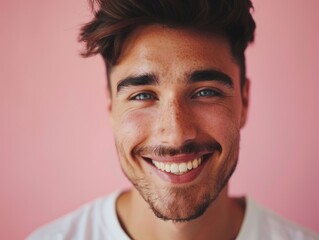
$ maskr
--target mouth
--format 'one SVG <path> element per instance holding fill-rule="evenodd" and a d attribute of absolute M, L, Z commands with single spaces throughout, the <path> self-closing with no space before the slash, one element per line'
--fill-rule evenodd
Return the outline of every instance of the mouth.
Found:
<path fill-rule="evenodd" d="M 198 168 L 206 162 L 212 155 L 212 153 L 208 153 L 210 154 L 205 154 L 200 156 L 194 157 L 190 160 L 188 156 L 187 158 L 189 159 L 179 159 L 179 161 L 174 161 L 174 159 L 169 161 L 165 160 L 161 161 L 159 161 L 149 158 L 143 157 L 148 163 L 152 165 L 158 170 L 164 173 L 169 174 L 180 176 L 188 173 L 193 171 Z"/>

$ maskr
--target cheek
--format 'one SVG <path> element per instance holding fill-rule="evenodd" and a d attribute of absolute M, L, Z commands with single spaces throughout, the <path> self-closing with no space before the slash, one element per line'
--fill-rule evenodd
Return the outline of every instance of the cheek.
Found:
<path fill-rule="evenodd" d="M 195 114 L 197 117 L 196 121 L 200 123 L 200 127 L 206 132 L 213 136 L 218 142 L 219 140 L 221 144 L 224 141 L 226 141 L 234 135 L 234 133 L 239 131 L 239 120 L 238 122 L 239 117 L 238 110 L 235 108 L 220 104 L 221 105 L 216 105 L 203 108 Z"/>
<path fill-rule="evenodd" d="M 146 139 L 148 132 L 149 127 L 150 128 L 152 120 L 151 115 L 143 111 L 127 111 L 117 116 L 118 121 L 116 122 L 114 127 L 115 137 L 118 144 L 124 145 L 130 149 Z"/>

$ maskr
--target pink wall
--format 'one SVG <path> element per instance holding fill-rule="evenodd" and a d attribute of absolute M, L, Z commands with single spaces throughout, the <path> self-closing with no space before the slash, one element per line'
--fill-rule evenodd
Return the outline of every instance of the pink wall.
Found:
<path fill-rule="evenodd" d="M 0 239 L 22 239 L 36 227 L 63 214 L 100 195 L 128 185 L 118 166 L 106 110 L 104 69 L 100 58 L 82 59 L 77 55 L 81 47 L 76 41 L 79 25 L 87 20 L 90 15 L 85 0 L 30 1 L 15 0 L 0 2 L 0 44 L 0 154 L 1 164 L 0 173 Z M 248 124 L 243 132 L 240 161 L 237 171 L 231 182 L 231 193 L 236 194 L 248 194 L 266 206 L 301 224 L 319 231 L 319 211 L 317 205 L 319 201 L 318 175 L 319 163 L 319 95 L 316 90 L 319 86 L 319 49 L 318 44 L 319 0 L 255 0 L 255 15 L 258 25 L 256 44 L 248 50 L 248 72 L 252 82 L 251 107 Z"/>

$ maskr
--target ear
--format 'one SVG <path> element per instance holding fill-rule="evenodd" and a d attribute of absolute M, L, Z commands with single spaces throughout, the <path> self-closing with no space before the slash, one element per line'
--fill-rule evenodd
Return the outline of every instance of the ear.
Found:
<path fill-rule="evenodd" d="M 250 84 L 250 80 L 246 78 L 244 85 L 242 89 L 242 94 L 241 92 L 242 100 L 242 107 L 241 118 L 240 127 L 242 128 L 245 124 L 247 120 L 248 111 L 249 105 L 249 100 Z"/>

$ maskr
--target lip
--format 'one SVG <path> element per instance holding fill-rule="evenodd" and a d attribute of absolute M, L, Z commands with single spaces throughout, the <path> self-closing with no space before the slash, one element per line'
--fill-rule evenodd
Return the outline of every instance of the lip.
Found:
<path fill-rule="evenodd" d="M 196 168 L 183 174 L 179 175 L 174 174 L 162 171 L 155 167 L 151 162 L 147 161 L 146 161 L 151 168 L 152 171 L 160 178 L 164 181 L 167 182 L 174 184 L 184 184 L 189 183 L 193 181 L 203 172 L 204 168 L 208 162 L 209 161 L 210 161 L 213 155 L 213 153 L 211 154 L 205 158 L 205 155 L 203 161 L 197 168 Z M 168 158 L 173 161 L 168 161 L 166 157 L 165 159 L 166 160 L 161 162 L 165 162 L 177 162 L 176 163 L 185 161 L 192 160 L 197 157 L 203 156 L 203 154 L 198 155 L 198 154 L 189 154 L 185 155 L 180 155 Z M 160 158 L 158 158 L 153 160 L 157 161 L 159 161 L 162 159 Z"/>

